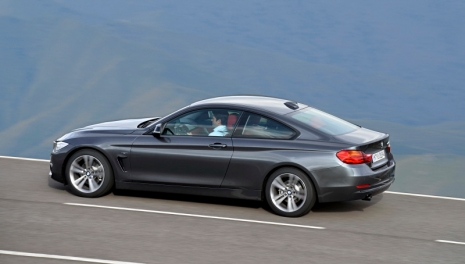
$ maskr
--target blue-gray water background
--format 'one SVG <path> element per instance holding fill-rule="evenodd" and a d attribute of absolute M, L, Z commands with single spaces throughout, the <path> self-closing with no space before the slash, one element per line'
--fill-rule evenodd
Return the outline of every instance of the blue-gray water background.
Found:
<path fill-rule="evenodd" d="M 398 162 L 397 181 L 390 190 L 461 197 L 465 197 L 465 179 L 462 167 L 465 162 L 465 48 L 465 2 L 416 0 L 408 1 L 120 1 L 113 0 L 88 1 L 32 1 L 0 0 L 0 155 L 7 155 L 48 159 L 52 141 L 72 129 L 98 122 L 125 118 L 160 116 L 199 99 L 228 94 L 260 94 L 288 98 L 311 105 L 369 128 L 389 133 L 394 153 Z"/>

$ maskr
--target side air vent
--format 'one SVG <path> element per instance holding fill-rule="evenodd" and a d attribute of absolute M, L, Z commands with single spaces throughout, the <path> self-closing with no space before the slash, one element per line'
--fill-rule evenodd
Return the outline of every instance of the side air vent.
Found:
<path fill-rule="evenodd" d="M 287 107 L 293 110 L 295 110 L 299 108 L 298 104 L 295 102 L 290 101 L 285 103 L 284 103 Z"/>
<path fill-rule="evenodd" d="M 122 171 L 127 172 L 125 164 L 125 159 L 127 159 L 127 155 L 126 155 L 127 153 L 125 152 L 123 152 L 117 156 L 117 160 L 122 170 Z"/>

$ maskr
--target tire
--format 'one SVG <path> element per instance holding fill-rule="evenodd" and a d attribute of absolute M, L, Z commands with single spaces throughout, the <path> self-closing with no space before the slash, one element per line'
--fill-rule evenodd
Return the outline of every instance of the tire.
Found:
<path fill-rule="evenodd" d="M 77 196 L 93 198 L 103 196 L 110 192 L 114 184 L 114 178 L 112 169 L 106 157 L 99 152 L 91 149 L 84 149 L 76 152 L 70 157 L 67 163 L 65 173 L 70 191 Z"/>
<path fill-rule="evenodd" d="M 316 201 L 316 194 L 314 186 L 306 174 L 297 169 L 289 167 L 281 168 L 276 171 L 268 178 L 265 189 L 265 193 L 267 204 L 273 212 L 279 215 L 287 217 L 299 217 L 307 214 L 313 207 Z"/>

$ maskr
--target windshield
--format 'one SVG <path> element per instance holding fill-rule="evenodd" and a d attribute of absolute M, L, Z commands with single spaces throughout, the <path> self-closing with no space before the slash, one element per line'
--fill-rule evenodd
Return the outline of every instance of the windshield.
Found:
<path fill-rule="evenodd" d="M 309 107 L 293 113 L 292 112 L 291 117 L 309 126 L 322 132 L 333 136 L 348 133 L 353 131 L 359 128 L 358 126 L 339 118 L 319 110 Z"/>

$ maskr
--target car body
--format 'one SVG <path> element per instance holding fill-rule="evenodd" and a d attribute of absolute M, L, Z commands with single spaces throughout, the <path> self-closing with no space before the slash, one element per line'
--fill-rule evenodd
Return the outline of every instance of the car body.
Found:
<path fill-rule="evenodd" d="M 321 203 L 362 199 L 370 200 L 372 196 L 387 190 L 395 179 L 395 162 L 390 150 L 389 135 L 360 127 L 301 103 L 284 99 L 261 96 L 225 96 L 198 101 L 164 117 L 124 120 L 97 124 L 74 130 L 55 141 L 50 163 L 50 174 L 52 178 L 69 186 L 76 195 L 87 197 L 97 197 L 108 193 L 112 188 L 149 191 L 180 193 L 266 201 L 275 213 L 285 216 L 300 216 L 306 214 L 317 201 Z M 212 120 L 221 120 L 223 135 L 217 136 Z"/>

